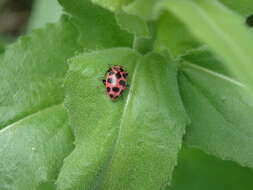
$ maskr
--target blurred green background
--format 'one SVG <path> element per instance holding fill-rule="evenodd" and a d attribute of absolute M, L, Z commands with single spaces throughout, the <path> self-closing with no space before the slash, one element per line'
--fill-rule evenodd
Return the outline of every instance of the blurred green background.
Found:
<path fill-rule="evenodd" d="M 230 161 L 225 161 L 221 160 L 195 149 L 184 147 L 180 153 L 178 165 L 175 170 L 173 181 L 171 185 L 167 190 L 253 190 L 253 172 L 252 170 L 238 165 Z M 41 27 L 47 23 L 57 22 L 59 20 L 62 10 L 60 6 L 56 0 L 0 0 L 0 53 L 4 51 L 5 45 L 14 42 L 19 35 L 28 34 L 34 29 Z"/>
<path fill-rule="evenodd" d="M 58 0 L 0 0 L 0 40 L 3 43 L 8 43 L 13 41 L 20 35 L 28 33 L 33 29 L 41 27 L 45 24 L 51 22 L 49 23 L 56 22 L 59 18 L 62 11 L 61 7 L 57 1 Z"/>

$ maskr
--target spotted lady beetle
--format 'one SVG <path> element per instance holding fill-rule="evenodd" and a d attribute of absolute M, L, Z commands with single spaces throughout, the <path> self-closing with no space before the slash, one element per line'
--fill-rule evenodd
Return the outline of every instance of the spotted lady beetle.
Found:
<path fill-rule="evenodd" d="M 116 66 L 112 66 L 107 70 L 104 81 L 103 82 L 106 88 L 107 95 L 113 100 L 115 100 L 126 90 L 127 86 L 127 79 L 128 73 L 123 68 L 123 66 L 115 65 Z"/>

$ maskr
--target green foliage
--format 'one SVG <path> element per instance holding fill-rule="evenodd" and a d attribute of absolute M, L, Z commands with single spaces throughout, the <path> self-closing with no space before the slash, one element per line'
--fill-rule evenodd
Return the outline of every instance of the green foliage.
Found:
<path fill-rule="evenodd" d="M 1 189 L 18 189 L 22 190 L 31 189 L 39 189 L 43 184 L 48 183 L 54 184 L 54 180 L 56 179 L 63 160 L 73 148 L 72 141 L 73 139 L 67 121 L 67 117 L 66 113 L 62 107 L 62 105 L 57 105 L 39 111 L 24 118 L 10 125 L 1 131 L 0 136 L 0 142 L 2 146 L 0 148 L 0 168 L 1 166 L 0 173 L 1 176 L 0 181 L 0 185 Z"/>
<path fill-rule="evenodd" d="M 201 45 L 200 44 L 188 31 L 183 23 L 170 13 L 166 12 L 167 13 L 162 14 L 158 21 L 157 22 L 156 35 L 154 43 L 154 49 L 157 51 L 162 51 L 166 50 L 173 56 L 179 56 L 183 54 L 184 54 L 191 49 L 197 48 Z"/>
<path fill-rule="evenodd" d="M 78 18 L 73 18 L 69 16 L 63 16 L 60 22 L 54 25 L 48 25 L 46 28 L 34 31 L 31 36 L 23 37 L 16 43 L 8 48 L 3 57 L 0 63 L 1 67 L 0 104 L 0 128 L 5 128 L 0 131 L 0 140 L 4 146 L 0 150 L 1 154 L 0 159 L 0 165 L 1 165 L 0 174 L 2 180 L 0 184 L 1 189 L 16 189 L 18 186 L 20 190 L 35 189 L 39 188 L 39 185 L 45 183 L 53 183 L 57 176 L 63 160 L 66 156 L 73 148 L 72 135 L 66 124 L 68 123 L 66 113 L 61 105 L 64 98 L 63 81 L 68 67 L 65 60 L 84 48 L 96 48 L 98 42 L 101 48 L 106 47 L 111 47 L 117 44 L 123 46 L 128 43 L 125 37 L 120 41 L 115 37 L 112 41 L 98 39 L 94 42 L 91 36 L 95 34 L 86 27 L 81 27 L 77 28 L 73 27 L 74 23 L 81 18 L 88 16 L 82 13 Z M 103 17 L 104 24 L 97 24 L 98 28 L 111 26 L 115 30 L 116 36 L 119 35 L 120 29 L 113 20 Z M 86 43 L 80 45 L 80 39 L 85 35 Z M 108 32 L 108 36 L 114 36 L 113 30 Z M 93 9 L 92 14 L 98 14 Z M 107 16 L 113 16 L 104 11 Z M 100 30 L 101 34 L 107 34 Z M 19 130 L 11 131 L 19 127 Z M 30 143 L 26 139 L 31 139 Z M 18 180 L 16 180 L 18 174 Z"/>
<path fill-rule="evenodd" d="M 49 23 L 56 22 L 59 20 L 62 13 L 62 9 L 57 0 L 44 0 L 42 1 L 38 0 L 34 0 L 33 10 L 32 13 L 30 22 L 27 29 L 29 32 L 33 29 L 42 27 L 46 24 Z"/>
<path fill-rule="evenodd" d="M 36 189 L 40 184 L 52 181 L 57 177 L 63 159 L 72 149 L 72 135 L 67 125 L 66 114 L 61 105 L 64 97 L 61 85 L 68 66 L 63 61 L 72 54 L 73 43 L 70 37 L 77 32 L 68 28 L 69 24 L 66 20 L 66 25 L 59 24 L 54 26 L 50 25 L 44 30 L 38 30 L 30 37 L 24 37 L 15 44 L 8 48 L 0 63 L 1 67 L 0 114 L 1 112 L 0 125 L 2 129 L 0 132 L 0 140 L 2 145 L 0 148 L 0 170 L 1 180 L 0 185 L 1 189 L 27 189 L 31 188 Z M 48 45 L 48 41 L 54 39 L 55 43 Z M 66 30 L 65 34 L 59 35 L 63 30 Z M 67 46 L 62 47 L 63 41 Z"/>
<path fill-rule="evenodd" d="M 253 14 L 253 1 L 249 0 L 239 0 L 241 1 L 235 0 L 220 0 L 221 2 L 230 8 L 239 13 L 243 15 L 244 16 L 248 16 L 252 14 Z"/>
<path fill-rule="evenodd" d="M 57 182 L 59 189 L 94 189 L 99 188 L 103 189 L 116 190 L 122 187 L 129 189 L 159 189 L 169 182 L 171 178 L 172 171 L 176 163 L 177 154 L 180 147 L 187 119 L 178 93 L 176 73 L 176 65 L 172 62 L 168 62 L 162 57 L 153 53 L 142 58 L 132 50 L 124 49 L 112 49 L 104 51 L 88 53 L 77 57 L 71 60 L 69 72 L 66 79 L 66 104 L 70 117 L 70 124 L 74 129 L 74 133 L 76 137 L 76 148 L 67 159 Z M 119 63 L 128 69 L 131 87 L 130 91 L 117 102 L 113 102 L 105 95 L 103 83 L 97 79 L 103 75 L 109 64 L 115 65 Z M 163 94 L 157 93 L 160 88 L 165 89 Z M 155 179 L 146 184 L 147 178 Z M 155 80 L 161 78 L 162 82 Z M 171 88 L 166 88 L 169 84 Z M 155 66 L 159 66 L 154 70 Z"/>
<path fill-rule="evenodd" d="M 204 42 L 209 45 L 212 51 L 216 53 L 224 62 L 231 71 L 235 73 L 238 77 L 250 87 L 253 93 L 253 76 L 250 71 L 253 69 L 252 64 L 253 56 L 252 52 L 253 46 L 253 38 L 252 34 L 245 25 L 245 19 L 235 14 L 230 10 L 223 6 L 217 1 L 203 0 L 194 0 L 190 1 L 186 0 L 179 1 L 175 0 L 169 0 L 159 6 L 165 6 L 185 23 L 193 33 L 197 37 Z"/>
<path fill-rule="evenodd" d="M 223 159 L 236 161 L 244 166 L 253 167 L 253 161 L 252 163 L 253 153 L 251 150 L 253 143 L 251 136 L 253 133 L 252 127 L 253 119 L 253 102 L 251 96 L 247 96 L 247 92 L 244 86 L 237 82 L 206 69 L 185 62 L 182 66 L 182 73 L 179 78 L 182 96 L 184 103 L 192 122 L 190 126 L 188 127 L 189 133 L 186 134 L 186 143 L 191 146 L 197 147 L 207 152 L 217 156 Z"/>
<path fill-rule="evenodd" d="M 73 0 L 58 0 L 63 10 L 61 18 L 58 22 L 34 31 L 28 36 L 22 37 L 11 46 L 0 48 L 0 176 L 0 189 L 7 190 L 57 190 L 155 190 L 168 189 L 177 190 L 188 189 L 224 189 L 251 189 L 251 183 L 253 163 L 252 140 L 253 107 L 252 92 L 253 87 L 252 66 L 253 58 L 252 50 L 253 38 L 250 29 L 245 26 L 245 17 L 253 13 L 252 2 L 248 0 L 238 1 L 221 0 L 222 3 L 212 0 Z M 123 65 L 129 74 L 129 87 L 117 101 L 112 101 L 107 97 L 102 80 L 109 65 Z M 206 155 L 198 151 L 185 148 L 179 153 L 183 144 L 197 148 L 217 158 Z M 32 20 L 37 25 L 42 17 L 33 16 Z M 250 168 L 245 168 L 235 165 L 234 162 Z M 175 174 L 173 179 L 173 171 L 176 166 Z"/>
<path fill-rule="evenodd" d="M 243 168 L 232 162 L 224 161 L 203 153 L 195 149 L 191 149 L 184 147 L 183 148 L 179 155 L 179 161 L 178 165 L 175 170 L 173 178 L 173 183 L 165 190 L 194 190 L 198 189 L 209 190 L 222 190 L 226 189 L 235 190 L 241 189 L 246 190 L 251 190 L 253 185 L 253 181 L 251 180 L 253 176 L 253 171 L 248 168 Z"/>
<path fill-rule="evenodd" d="M 128 14 L 122 11 L 118 11 L 120 12 L 117 12 L 116 17 L 118 23 L 121 27 L 122 28 L 130 32 L 131 33 L 135 34 L 136 37 L 150 38 L 151 37 L 149 33 L 149 29 L 147 25 L 143 20 L 138 17 L 137 16 Z"/>

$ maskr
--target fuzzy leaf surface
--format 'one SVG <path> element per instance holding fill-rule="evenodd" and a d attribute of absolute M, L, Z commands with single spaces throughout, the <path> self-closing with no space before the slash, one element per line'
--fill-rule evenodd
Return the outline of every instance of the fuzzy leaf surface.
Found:
<path fill-rule="evenodd" d="M 187 119 L 178 93 L 176 71 L 176 65 L 171 62 L 167 62 L 164 58 L 156 54 L 152 54 L 142 57 L 134 51 L 129 49 L 112 49 L 103 51 L 95 52 L 84 54 L 71 60 L 70 67 L 66 81 L 66 99 L 65 103 L 70 116 L 70 122 L 76 137 L 76 148 L 66 160 L 57 182 L 58 190 L 76 190 L 87 189 L 110 190 L 127 189 L 136 190 L 159 189 L 165 186 L 171 179 L 171 175 L 177 160 L 177 154 L 181 146 L 182 136 L 183 136 Z M 105 72 L 108 68 L 108 64 L 115 65 L 123 65 L 129 73 L 129 82 L 131 86 L 129 90 L 116 102 L 112 102 L 105 93 L 105 88 L 99 79 Z M 165 90 L 164 93 L 158 93 L 161 89 Z M 170 83 L 171 89 L 165 88 Z M 148 179 L 149 183 L 145 183 Z"/>
<path fill-rule="evenodd" d="M 31 35 L 23 37 L 6 49 L 5 54 L 1 56 L 0 87 L 0 129 L 0 141 L 5 145 L 1 147 L 0 165 L 3 166 L 0 170 L 0 189 L 17 189 L 21 190 L 45 188 L 55 188 L 53 184 L 61 167 L 63 159 L 69 154 L 73 147 L 73 142 L 72 134 L 67 125 L 67 116 L 61 104 L 64 98 L 64 93 L 62 85 L 68 67 L 65 61 L 76 53 L 85 49 L 96 49 L 98 44 L 100 48 L 119 46 L 131 45 L 131 38 L 124 38 L 124 33 L 117 25 L 112 14 L 105 10 L 98 11 L 97 7 L 88 2 L 81 2 L 89 4 L 89 12 L 79 12 L 75 10 L 76 15 L 70 16 L 71 10 L 68 16 L 63 16 L 60 22 L 35 31 Z M 93 30 L 97 30 L 100 32 L 95 34 L 89 27 L 93 19 Z M 74 26 L 79 20 L 83 21 L 79 28 Z M 98 30 L 105 28 L 111 29 L 107 32 Z M 104 37 L 96 37 L 104 34 Z M 89 19 L 82 19 L 89 17 Z"/>
<path fill-rule="evenodd" d="M 33 32 L 31 36 L 22 37 L 19 41 L 7 48 L 6 53 L 2 55 L 0 64 L 1 68 L 0 75 L 1 82 L 0 89 L 0 129 L 0 140 L 1 144 L 0 151 L 0 189 L 18 189 L 22 190 L 33 189 L 39 189 L 41 185 L 49 183 L 53 184 L 56 178 L 64 158 L 69 154 L 73 147 L 72 143 L 73 139 L 72 134 L 67 124 L 67 116 L 61 104 L 63 100 L 63 90 L 61 86 L 68 66 L 64 63 L 65 59 L 72 54 L 75 46 L 71 36 L 76 34 L 75 30 L 71 30 L 70 24 L 64 18 L 65 26 L 61 23 L 54 25 L 49 25 L 45 28 Z"/>
<path fill-rule="evenodd" d="M 123 30 L 121 30 L 116 21 L 114 14 L 107 10 L 96 5 L 95 5 L 88 0 L 71 0 L 73 1 L 65 0 L 58 0 L 63 7 L 65 12 L 66 12 L 72 16 L 68 18 L 73 25 L 79 32 L 79 36 L 77 36 L 78 43 L 84 51 L 89 51 L 107 48 L 118 47 L 132 47 L 133 36 L 127 32 Z"/>
<path fill-rule="evenodd" d="M 244 166 L 253 168 L 253 152 L 252 148 L 253 142 L 252 138 L 253 132 L 252 124 L 253 122 L 253 102 L 251 97 L 248 93 L 246 87 L 232 79 L 204 68 L 188 63 L 184 63 L 181 68 L 181 74 L 179 78 L 182 98 L 187 111 L 191 119 L 192 123 L 188 126 L 188 130 L 185 137 L 185 143 L 190 146 L 196 147 L 208 153 L 216 156 L 222 159 L 228 160 L 232 160 Z"/>

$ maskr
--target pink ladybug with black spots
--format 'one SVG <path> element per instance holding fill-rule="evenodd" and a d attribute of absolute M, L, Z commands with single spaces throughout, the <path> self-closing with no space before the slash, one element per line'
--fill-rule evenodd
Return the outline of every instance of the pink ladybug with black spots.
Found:
<path fill-rule="evenodd" d="M 124 70 L 123 66 L 116 65 L 110 67 L 107 72 L 104 80 L 103 81 L 104 84 L 106 88 L 106 92 L 110 99 L 115 100 L 122 95 L 122 94 L 126 89 L 128 85 L 127 84 L 127 78 L 128 74 L 127 71 Z"/>

